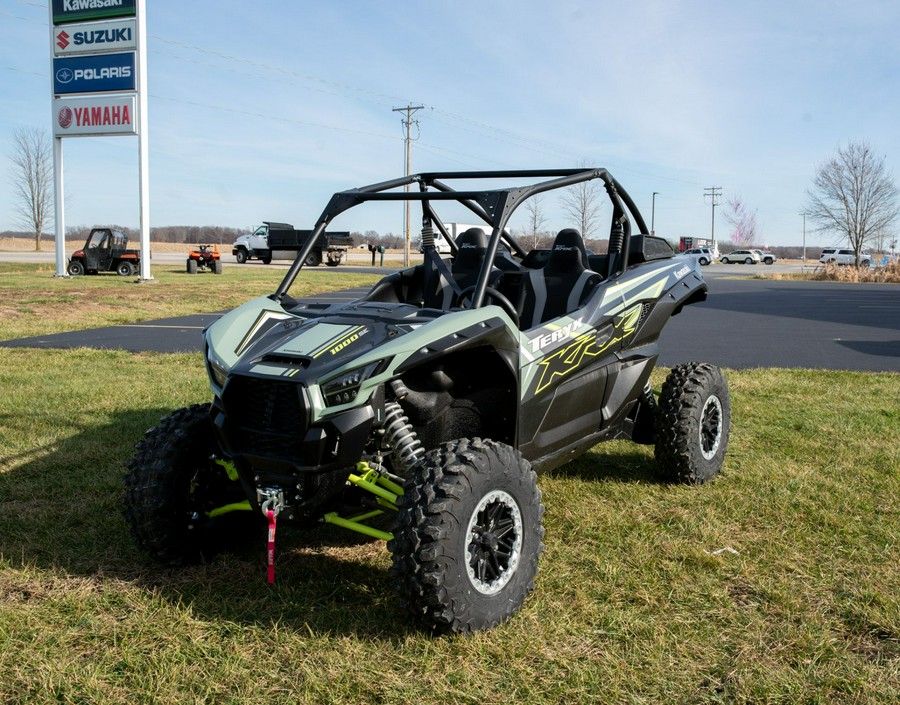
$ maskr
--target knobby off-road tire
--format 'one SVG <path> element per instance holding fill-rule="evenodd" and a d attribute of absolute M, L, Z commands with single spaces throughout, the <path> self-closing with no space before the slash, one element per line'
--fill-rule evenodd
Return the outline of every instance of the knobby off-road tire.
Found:
<path fill-rule="evenodd" d="M 67 273 L 71 276 L 79 276 L 85 274 L 85 268 L 81 261 L 77 260 L 73 260 L 69 262 L 67 269 Z"/>
<path fill-rule="evenodd" d="M 188 258 L 186 261 L 186 273 L 190 274 L 194 274 L 198 273 L 198 263 L 196 260 Z"/>
<path fill-rule="evenodd" d="M 521 606 L 528 593 L 533 590 L 544 530 L 541 523 L 544 510 L 534 471 L 519 452 L 502 443 L 476 438 L 451 441 L 427 453 L 407 481 L 404 494 L 398 501 L 399 511 L 394 538 L 388 545 L 393 561 L 391 571 L 404 606 L 422 625 L 437 631 L 466 633 L 495 626 L 511 617 Z"/>
<path fill-rule="evenodd" d="M 136 444 L 136 453 L 128 464 L 123 501 L 124 516 L 138 545 L 155 559 L 173 566 L 201 561 L 216 553 L 258 536 L 257 529 L 262 526 L 262 518 L 252 511 L 235 511 L 210 519 L 204 512 L 246 499 L 238 481 L 229 480 L 226 470 L 209 459 L 218 450 L 207 404 L 199 404 L 177 410 L 146 432 L 145 438 Z"/>
<path fill-rule="evenodd" d="M 223 269 L 223 265 L 221 260 L 214 260 L 212 263 L 212 270 L 213 274 L 222 274 Z"/>
<path fill-rule="evenodd" d="M 659 399 L 655 431 L 655 455 L 657 463 L 665 479 L 690 484 L 702 484 L 716 475 L 722 466 L 727 449 L 731 417 L 730 396 L 726 379 L 720 369 L 710 364 L 693 362 L 674 367 L 663 384 Z"/>

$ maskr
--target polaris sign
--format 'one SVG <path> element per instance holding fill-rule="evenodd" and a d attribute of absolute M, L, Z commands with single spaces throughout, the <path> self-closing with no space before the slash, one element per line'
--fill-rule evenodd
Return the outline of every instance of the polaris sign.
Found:
<path fill-rule="evenodd" d="M 53 66 L 54 94 L 89 93 L 134 90 L 136 84 L 135 55 L 132 51 L 127 53 L 109 54 L 54 59 Z"/>
<path fill-rule="evenodd" d="M 132 50 L 136 49 L 135 19 L 85 24 L 69 25 L 54 28 L 53 45 L 54 56 L 65 56 L 77 54 L 108 52 L 118 52 L 126 50 Z"/>
<path fill-rule="evenodd" d="M 52 0 L 52 7 L 53 23 L 57 25 L 71 22 L 119 17 L 125 17 L 136 16 L 136 0 Z"/>

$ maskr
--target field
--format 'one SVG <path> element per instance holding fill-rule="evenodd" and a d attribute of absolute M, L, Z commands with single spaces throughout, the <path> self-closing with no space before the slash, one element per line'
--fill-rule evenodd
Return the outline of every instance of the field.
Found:
<path fill-rule="evenodd" d="M 413 630 L 394 604 L 384 545 L 331 530 L 279 530 L 278 583 L 266 587 L 262 542 L 187 570 L 154 566 L 134 547 L 120 514 L 121 481 L 135 440 L 176 407 L 209 399 L 201 356 L 85 350 L 0 349 L 0 703 L 889 703 L 900 699 L 900 375 L 788 370 L 727 371 L 733 397 L 733 430 L 729 455 L 721 476 L 700 489 L 659 483 L 651 450 L 625 442 L 605 443 L 580 460 L 539 478 L 547 511 L 545 544 L 536 589 L 516 618 L 494 630 L 468 638 L 436 637 Z M 5 338 L 126 320 L 223 309 L 271 289 L 278 276 L 260 267 L 216 280 L 155 271 L 156 284 L 132 284 L 114 276 L 56 280 L 38 265 L 0 265 Z M 72 315 L 89 300 L 90 316 Z M 657 390 L 666 371 L 659 370 L 653 380 Z"/>

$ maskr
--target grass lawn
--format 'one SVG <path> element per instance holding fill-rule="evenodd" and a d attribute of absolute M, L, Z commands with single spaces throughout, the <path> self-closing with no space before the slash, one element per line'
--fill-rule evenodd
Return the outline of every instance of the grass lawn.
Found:
<path fill-rule="evenodd" d="M 131 354 L 117 351 L 0 349 L 0 703 L 729 703 L 890 703 L 900 699 L 900 375 L 776 370 L 727 371 L 734 399 L 730 452 L 721 476 L 700 489 L 658 483 L 651 449 L 624 442 L 605 443 L 583 458 L 539 479 L 547 509 L 545 545 L 535 591 L 513 621 L 472 637 L 435 637 L 412 630 L 394 603 L 384 545 L 335 530 L 279 530 L 278 584 L 266 587 L 263 544 L 187 569 L 152 565 L 133 545 L 118 509 L 124 465 L 145 429 L 176 407 L 209 399 L 200 355 Z M 229 272 L 221 284 L 211 275 L 180 295 L 162 285 L 99 284 L 95 286 L 150 292 L 164 301 L 149 318 L 215 298 L 213 310 L 272 288 L 272 282 L 241 282 Z M 74 285 L 41 277 L 49 300 L 17 320 L 16 329 L 73 324 L 54 302 Z M 37 297 L 27 272 L 13 273 L 0 267 L 4 298 L 12 277 L 22 276 L 19 295 Z M 653 376 L 658 389 L 665 370 Z"/>
<path fill-rule="evenodd" d="M 281 267 L 227 266 L 222 275 L 206 274 L 187 275 L 182 265 L 151 265 L 153 281 L 137 283 L 135 277 L 121 277 L 112 273 L 65 278 L 54 277 L 55 264 L 0 263 L 0 318 L 3 322 L 0 339 L 9 339 L 217 311 L 233 308 L 253 297 L 272 293 L 287 271 Z M 292 295 L 299 296 L 373 284 L 378 279 L 375 275 L 350 273 L 320 267 L 320 271 L 306 271 L 291 289 Z"/>

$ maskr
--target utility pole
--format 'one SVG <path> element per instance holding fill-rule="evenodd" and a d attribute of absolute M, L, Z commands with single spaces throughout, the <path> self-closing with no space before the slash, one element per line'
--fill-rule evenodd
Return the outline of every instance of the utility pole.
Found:
<path fill-rule="evenodd" d="M 712 208 L 712 222 L 711 231 L 712 249 L 714 253 L 718 252 L 715 237 L 715 208 L 718 203 L 718 199 L 721 195 L 722 187 L 712 187 L 704 188 L 704 198 L 709 197 Z"/>
<path fill-rule="evenodd" d="M 406 117 L 402 122 L 405 129 L 405 175 L 409 177 L 411 164 L 410 157 L 412 116 L 415 112 L 424 108 L 423 104 L 415 106 L 409 104 L 404 108 L 392 108 L 392 112 L 406 113 Z M 409 267 L 410 249 L 410 203 L 407 199 L 405 203 L 405 209 L 404 230 L 405 234 L 404 243 L 404 267 Z M 407 184 L 404 189 L 409 192 L 409 184 Z"/>
<path fill-rule="evenodd" d="M 803 243 L 802 258 L 805 264 L 806 256 L 806 213 L 805 211 L 801 213 L 803 220 Z"/>

